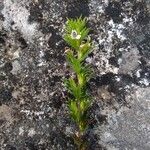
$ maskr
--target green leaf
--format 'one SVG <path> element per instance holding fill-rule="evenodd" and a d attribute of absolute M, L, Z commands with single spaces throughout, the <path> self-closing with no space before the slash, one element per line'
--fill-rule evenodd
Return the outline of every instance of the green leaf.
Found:
<path fill-rule="evenodd" d="M 64 80 L 66 81 L 64 82 L 69 91 L 76 99 L 80 99 L 82 95 L 82 90 L 80 86 L 75 83 L 74 79 L 70 78 L 71 79 L 66 80 L 68 79 Z"/>
<path fill-rule="evenodd" d="M 86 111 L 87 111 L 87 110 L 89 107 L 91 103 L 89 100 L 90 99 L 82 99 L 80 102 L 80 108 L 83 113 Z"/>
<path fill-rule="evenodd" d="M 68 105 L 71 116 L 75 122 L 76 121 L 81 126 L 82 130 L 85 129 L 86 125 L 87 115 L 87 111 L 90 105 L 90 101 L 85 99 L 82 99 L 80 102 L 72 100 L 71 99 Z"/>
<path fill-rule="evenodd" d="M 69 106 L 70 114 L 74 121 L 76 121 L 78 124 L 80 121 L 80 117 L 81 117 L 80 113 L 78 109 L 77 102 L 72 100 L 71 100 L 69 104 Z"/>
<path fill-rule="evenodd" d="M 64 36 L 64 40 L 71 46 L 73 47 L 71 48 L 75 48 L 73 49 L 78 50 L 80 45 L 80 42 L 78 40 L 74 39 L 73 40 L 69 34 L 67 34 Z"/>
<path fill-rule="evenodd" d="M 80 32 L 81 36 L 81 40 L 84 40 L 87 36 L 88 35 L 90 30 L 88 29 L 90 28 L 85 28 L 87 27 L 83 28 Z"/>
<path fill-rule="evenodd" d="M 91 54 L 92 49 L 91 51 L 91 44 L 89 42 L 85 42 L 87 43 L 81 45 L 79 49 L 78 56 L 78 60 L 79 58 L 80 62 L 84 60 L 88 55 L 90 52 Z"/>
<path fill-rule="evenodd" d="M 87 128 L 88 124 L 87 123 L 87 118 L 88 120 L 87 116 L 87 112 L 91 104 L 90 100 L 88 99 L 82 99 L 80 102 L 80 121 L 79 125 L 80 131 L 84 132 Z"/>
<path fill-rule="evenodd" d="M 77 18 L 79 19 L 68 19 L 66 24 L 65 33 L 66 33 L 64 37 L 64 39 L 72 48 L 76 49 L 77 52 L 78 50 L 80 45 L 83 39 L 84 40 L 86 38 L 89 32 L 89 28 L 86 27 L 87 21 L 85 18 L 83 20 L 82 17 Z M 76 36 L 73 39 L 72 37 L 72 33 L 74 32 Z"/>
<path fill-rule="evenodd" d="M 74 56 L 72 51 L 68 51 L 66 55 L 67 59 L 67 60 L 69 63 L 69 64 L 74 71 L 78 74 L 80 73 L 82 67 L 80 61 L 76 58 Z"/>
<path fill-rule="evenodd" d="M 86 86 L 87 81 L 88 82 L 92 75 L 92 71 L 90 66 L 88 65 L 84 66 L 82 66 L 82 68 L 79 74 L 78 73 L 78 78 L 80 82 L 79 82 L 81 86 L 84 86 L 82 87 Z"/>

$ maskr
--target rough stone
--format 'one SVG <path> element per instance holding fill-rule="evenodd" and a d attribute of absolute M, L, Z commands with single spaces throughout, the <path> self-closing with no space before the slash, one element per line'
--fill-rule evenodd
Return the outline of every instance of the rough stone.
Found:
<path fill-rule="evenodd" d="M 111 112 L 113 113 L 108 113 L 108 123 L 107 125 L 99 126 L 98 129 L 95 129 L 95 133 L 99 132 L 101 140 L 100 140 L 102 145 L 104 145 L 109 149 L 125 149 L 129 150 L 132 149 L 143 150 L 141 149 L 146 150 L 150 149 L 150 142 L 149 144 L 150 138 L 150 92 L 149 94 L 150 88 L 141 88 L 137 87 L 132 95 L 132 98 L 129 99 L 130 104 L 130 108 L 125 107 L 120 109 L 117 113 Z"/>
<path fill-rule="evenodd" d="M 90 150 L 150 150 L 150 144 L 149 108 L 150 94 L 150 23 L 149 0 L 139 0 L 135 1 L 127 0 L 66 0 L 1 0 L 0 3 L 0 106 L 0 149 L 5 150 L 15 149 L 20 150 L 26 149 L 33 150 L 73 150 L 77 149 L 70 135 L 77 129 L 68 114 L 67 101 L 67 94 L 62 82 L 63 79 L 70 76 L 66 63 L 64 50 L 67 45 L 63 39 L 64 28 L 67 17 L 77 18 L 81 14 L 88 19 L 88 25 L 91 29 L 90 34 L 94 46 L 93 51 L 88 57 L 86 61 L 91 65 L 95 74 L 88 84 L 88 89 L 93 99 L 93 104 L 89 112 L 90 125 L 86 136 Z"/>

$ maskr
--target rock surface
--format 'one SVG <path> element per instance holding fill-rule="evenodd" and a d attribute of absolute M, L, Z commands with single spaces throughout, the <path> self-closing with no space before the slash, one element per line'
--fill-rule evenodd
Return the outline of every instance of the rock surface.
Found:
<path fill-rule="evenodd" d="M 63 78 L 69 75 L 68 69 L 66 65 L 64 50 L 67 45 L 63 39 L 64 28 L 67 17 L 71 18 L 75 18 L 81 15 L 88 18 L 88 25 L 91 29 L 91 37 L 95 46 L 92 54 L 85 60 L 93 66 L 95 74 L 89 83 L 89 90 L 93 98 L 93 104 L 89 114 L 92 122 L 86 136 L 89 143 L 89 150 L 150 150 L 150 0 L 85 0 L 81 1 L 77 0 L 6 0 L 1 0 L 0 3 L 0 149 L 5 150 L 75 150 L 76 148 L 70 136 L 76 128 L 75 127 L 68 114 L 66 94 L 62 81 Z"/>

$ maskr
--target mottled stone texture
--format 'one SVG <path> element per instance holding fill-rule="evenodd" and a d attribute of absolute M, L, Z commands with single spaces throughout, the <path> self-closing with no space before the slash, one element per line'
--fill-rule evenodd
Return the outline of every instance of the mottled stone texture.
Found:
<path fill-rule="evenodd" d="M 65 47 L 67 46 L 63 39 L 64 28 L 67 17 L 75 18 L 81 15 L 88 18 L 88 25 L 91 29 L 90 35 L 93 41 L 94 46 L 93 51 L 86 60 L 94 69 L 95 74 L 89 82 L 88 88 L 93 98 L 93 104 L 89 112 L 89 119 L 91 123 L 87 133 L 86 138 L 89 144 L 89 150 L 150 150 L 150 65 L 150 0 L 50 0 L 1 0 L 0 3 L 0 150 L 75 150 L 76 147 L 71 138 L 72 133 L 77 129 L 68 114 L 67 103 L 67 94 L 62 82 L 63 78 L 71 75 L 66 64 L 64 52 Z"/>

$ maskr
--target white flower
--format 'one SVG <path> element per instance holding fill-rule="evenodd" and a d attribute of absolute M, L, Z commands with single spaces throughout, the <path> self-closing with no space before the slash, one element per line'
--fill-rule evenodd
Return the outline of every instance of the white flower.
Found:
<path fill-rule="evenodd" d="M 81 35 L 76 33 L 78 32 L 76 30 L 72 30 L 71 34 L 71 38 L 74 39 L 80 39 L 81 37 Z"/>

